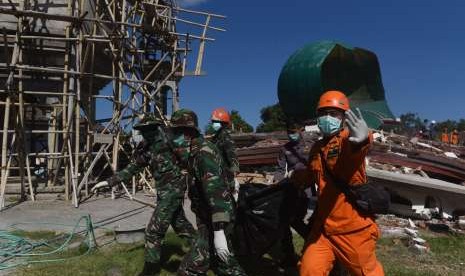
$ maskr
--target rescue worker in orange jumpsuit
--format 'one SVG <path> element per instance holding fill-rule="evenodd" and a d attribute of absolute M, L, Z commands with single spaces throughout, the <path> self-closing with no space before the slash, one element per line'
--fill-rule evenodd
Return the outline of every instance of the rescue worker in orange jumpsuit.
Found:
<path fill-rule="evenodd" d="M 447 129 L 448 128 L 444 128 L 444 129 L 441 136 L 441 142 L 445 143 L 449 143 L 449 135 Z"/>
<path fill-rule="evenodd" d="M 383 268 L 376 258 L 375 252 L 376 242 L 380 233 L 373 216 L 361 214 L 349 201 L 344 194 L 334 183 L 334 177 L 348 185 L 363 185 L 367 180 L 365 168 L 365 157 L 373 139 L 367 125 L 358 109 L 356 114 L 350 110 L 348 98 L 341 91 L 328 91 L 321 96 L 317 107 L 318 125 L 324 137 L 315 143 L 310 152 L 308 168 L 305 172 L 296 174 L 299 183 L 307 185 L 316 183 L 318 190 L 318 205 L 314 215 L 313 224 L 301 262 L 300 276 L 316 276 L 329 274 L 335 261 L 338 260 L 353 275 L 384 276 Z M 348 128 L 343 127 L 346 123 Z"/>
<path fill-rule="evenodd" d="M 454 130 L 451 135 L 451 139 L 450 141 L 452 145 L 458 145 L 459 143 L 459 134 L 457 129 L 454 129 Z"/>

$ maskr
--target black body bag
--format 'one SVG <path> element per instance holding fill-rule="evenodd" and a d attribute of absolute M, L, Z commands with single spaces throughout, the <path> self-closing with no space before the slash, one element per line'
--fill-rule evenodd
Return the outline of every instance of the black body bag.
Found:
<path fill-rule="evenodd" d="M 239 194 L 235 225 L 233 242 L 235 249 L 235 254 L 241 256 L 260 256 L 267 252 L 276 242 L 280 240 L 284 229 L 290 226 L 283 217 L 282 213 L 283 204 L 285 204 L 285 185 L 241 184 Z"/>

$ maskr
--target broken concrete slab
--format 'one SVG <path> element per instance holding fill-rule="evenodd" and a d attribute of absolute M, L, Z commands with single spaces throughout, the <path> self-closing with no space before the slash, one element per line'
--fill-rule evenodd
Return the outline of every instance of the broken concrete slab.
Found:
<path fill-rule="evenodd" d="M 465 216 L 460 216 L 457 221 L 456 225 L 459 229 L 464 230 L 465 230 Z"/>
<path fill-rule="evenodd" d="M 416 175 L 407 175 L 371 168 L 367 168 L 367 174 L 370 179 L 390 191 L 394 191 L 400 196 L 410 201 L 412 206 L 424 206 L 428 198 L 432 198 L 438 206 L 430 206 L 433 207 L 437 207 L 444 212 L 451 215 L 455 210 L 465 209 L 465 186 L 458 185 L 448 182 L 431 178 L 426 178 Z"/>
<path fill-rule="evenodd" d="M 415 253 L 420 254 L 425 254 L 429 252 L 429 247 L 417 244 L 413 244 L 413 245 L 409 247 L 410 250 Z"/>

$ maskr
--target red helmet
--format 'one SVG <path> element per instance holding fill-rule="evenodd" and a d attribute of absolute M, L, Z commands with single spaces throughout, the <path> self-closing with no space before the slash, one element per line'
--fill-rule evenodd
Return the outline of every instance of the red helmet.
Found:
<path fill-rule="evenodd" d="M 229 124 L 230 122 L 230 116 L 228 112 L 223 108 L 217 108 L 212 112 L 211 119 L 212 121 L 216 121 L 223 122 Z"/>

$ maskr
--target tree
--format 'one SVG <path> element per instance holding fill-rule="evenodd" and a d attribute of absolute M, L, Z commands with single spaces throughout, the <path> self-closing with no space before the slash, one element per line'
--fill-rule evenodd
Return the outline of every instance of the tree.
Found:
<path fill-rule="evenodd" d="M 231 116 L 232 130 L 235 133 L 248 133 L 253 132 L 253 127 L 242 118 L 237 110 L 232 110 L 230 116 Z"/>
<path fill-rule="evenodd" d="M 400 115 L 400 116 L 402 127 L 405 131 L 410 131 L 414 130 L 414 131 L 422 129 L 425 126 L 422 119 L 419 117 L 417 113 L 408 112 L 408 113 Z"/>
<path fill-rule="evenodd" d="M 212 125 L 210 121 L 205 127 L 204 130 L 205 135 L 213 135 L 215 132 L 213 128 L 212 129 Z"/>
<path fill-rule="evenodd" d="M 401 126 L 404 134 L 414 135 L 420 130 L 426 131 L 430 131 L 432 133 L 428 133 L 435 139 L 439 139 L 438 135 L 446 129 L 449 133 L 456 129 L 459 131 L 465 131 L 465 119 L 453 120 L 447 119 L 449 120 L 440 121 L 435 123 L 433 128 L 431 130 L 431 122 L 427 119 L 422 119 L 415 113 L 410 112 L 400 115 L 401 122 Z"/>
<path fill-rule="evenodd" d="M 261 114 L 262 123 L 259 124 L 256 130 L 258 132 L 270 132 L 282 130 L 286 130 L 286 117 L 279 103 L 273 105 L 262 108 L 260 112 Z"/>
<path fill-rule="evenodd" d="M 465 119 L 460 119 L 458 123 L 457 124 L 457 129 L 460 131 L 465 131 Z"/>
<path fill-rule="evenodd" d="M 447 121 L 438 122 L 436 125 L 435 130 L 439 132 L 442 132 L 445 128 L 449 132 L 453 131 L 454 129 L 458 129 L 459 124 L 456 121 L 452 120 L 445 120 Z"/>

